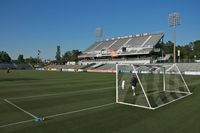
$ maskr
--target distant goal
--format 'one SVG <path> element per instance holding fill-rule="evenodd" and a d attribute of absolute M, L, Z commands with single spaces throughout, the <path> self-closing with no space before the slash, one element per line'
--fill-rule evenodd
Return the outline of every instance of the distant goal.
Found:
<path fill-rule="evenodd" d="M 192 94 L 189 89 L 187 84 L 184 78 L 176 64 L 163 66 L 161 65 L 144 65 L 122 64 L 117 64 L 116 67 L 116 103 L 145 108 L 150 109 L 156 109 L 163 106 L 173 102 L 190 95 Z"/>

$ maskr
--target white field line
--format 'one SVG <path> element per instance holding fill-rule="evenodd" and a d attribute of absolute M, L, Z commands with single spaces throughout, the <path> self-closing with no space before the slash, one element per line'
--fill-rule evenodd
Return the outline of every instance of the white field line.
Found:
<path fill-rule="evenodd" d="M 111 103 L 105 104 L 102 105 L 96 106 L 91 107 L 78 110 L 68 112 L 52 115 L 47 116 L 44 118 L 49 118 L 58 117 L 59 116 L 72 114 L 81 112 L 89 110 L 91 110 L 104 107 L 109 106 L 115 104 L 115 102 Z M 22 121 L 8 124 L 2 125 L 0 125 L 0 128 L 11 126 L 15 125 L 20 124 L 26 123 L 34 121 L 34 119 L 29 119 L 31 120 Z"/>
<path fill-rule="evenodd" d="M 53 93 L 48 94 L 38 95 L 29 96 L 19 97 L 8 98 L 6 99 L 13 100 L 22 99 L 33 98 L 42 97 L 55 96 L 59 95 L 74 94 L 84 92 L 96 91 L 107 90 L 115 87 L 107 87 L 105 88 L 91 89 L 84 90 L 74 91 L 67 92 Z"/>
<path fill-rule="evenodd" d="M 109 106 L 117 103 L 113 102 L 111 103 L 105 104 L 97 106 L 90 107 L 78 110 L 76 110 L 68 112 L 58 114 L 46 116 L 45 118 L 51 118 L 60 116 L 72 114 L 85 111 L 90 110 L 91 110 L 104 107 Z"/>
<path fill-rule="evenodd" d="M 166 103 L 156 107 L 153 109 L 157 109 L 164 106 L 174 102 L 181 99 L 191 95 L 193 94 L 191 93 L 188 94 L 178 98 Z"/>
<path fill-rule="evenodd" d="M 15 125 L 20 124 L 26 123 L 34 121 L 34 119 L 29 119 L 31 120 L 27 120 L 13 123 L 2 125 L 0 125 L 0 128 L 2 128 Z"/>
<path fill-rule="evenodd" d="M 179 91 L 167 90 L 165 91 L 167 92 L 171 93 L 169 92 L 176 93 L 189 94 L 191 93 L 189 92 Z"/>
<path fill-rule="evenodd" d="M 15 104 L 6 99 L 4 99 L 4 101 L 13 106 L 17 108 L 23 112 L 29 115 L 34 118 L 38 118 L 36 116 L 25 110 L 21 108 Z"/>

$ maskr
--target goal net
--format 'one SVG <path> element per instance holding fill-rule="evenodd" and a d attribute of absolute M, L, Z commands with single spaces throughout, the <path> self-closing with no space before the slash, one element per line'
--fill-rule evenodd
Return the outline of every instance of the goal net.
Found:
<path fill-rule="evenodd" d="M 122 64 L 117 64 L 116 67 L 116 102 L 122 104 L 141 107 L 151 109 L 155 109 L 163 106 L 173 102 L 177 100 L 187 96 L 191 94 L 191 93 L 179 69 L 176 64 L 170 65 L 160 66 L 162 65 L 144 65 Z"/>

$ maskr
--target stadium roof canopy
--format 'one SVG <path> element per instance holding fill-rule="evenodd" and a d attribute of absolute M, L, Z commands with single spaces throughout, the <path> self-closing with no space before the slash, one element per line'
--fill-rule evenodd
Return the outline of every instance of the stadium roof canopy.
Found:
<path fill-rule="evenodd" d="M 79 58 L 98 57 L 112 56 L 112 57 L 116 56 L 131 55 L 142 55 L 149 54 L 156 49 L 155 48 L 155 47 L 160 41 L 163 38 L 164 34 L 165 33 L 157 33 L 155 34 L 146 33 L 142 34 L 132 35 L 120 37 L 108 39 L 102 41 L 98 41 L 96 42 L 83 52 L 83 54 L 79 56 Z"/>

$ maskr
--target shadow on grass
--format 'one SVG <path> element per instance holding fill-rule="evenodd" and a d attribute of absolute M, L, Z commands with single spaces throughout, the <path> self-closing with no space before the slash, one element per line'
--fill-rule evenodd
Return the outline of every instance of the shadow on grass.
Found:
<path fill-rule="evenodd" d="M 0 82 L 7 81 L 30 81 L 35 80 L 39 80 L 41 79 L 31 78 L 2 78 L 4 79 L 0 79 Z"/>

